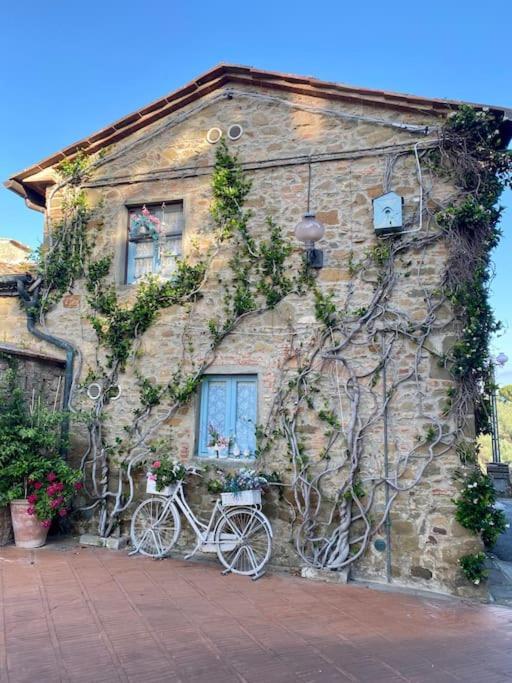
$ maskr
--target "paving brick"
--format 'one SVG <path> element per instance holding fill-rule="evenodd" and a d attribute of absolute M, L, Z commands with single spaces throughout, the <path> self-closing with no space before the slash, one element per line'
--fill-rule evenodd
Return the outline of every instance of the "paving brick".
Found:
<path fill-rule="evenodd" d="M 80 549 L 77 553 L 48 548 L 38 551 L 22 551 L 10 546 L 3 549 L 3 557 L 10 561 L 0 564 L 1 605 L 0 618 L 0 683 L 53 682 L 72 683 L 107 682 L 160 683 L 358 683 L 504 683 L 512 680 L 512 656 L 508 648 L 512 632 L 512 615 L 507 608 L 370 591 L 353 585 L 308 584 L 302 579 L 270 574 L 256 583 L 237 576 L 222 577 L 215 565 L 188 564 L 177 559 L 158 562 L 97 548 Z"/>

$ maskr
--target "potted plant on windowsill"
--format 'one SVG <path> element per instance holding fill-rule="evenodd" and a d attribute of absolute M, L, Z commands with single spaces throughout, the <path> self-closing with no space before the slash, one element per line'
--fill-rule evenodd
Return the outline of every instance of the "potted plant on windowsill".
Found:
<path fill-rule="evenodd" d="M 232 438 L 221 435 L 219 431 L 211 424 L 209 424 L 208 429 L 209 438 L 207 447 L 210 455 L 217 458 L 228 458 L 229 454 L 229 450 L 232 444 Z"/>
<path fill-rule="evenodd" d="M 148 210 L 144 204 L 140 213 L 136 213 L 131 216 L 130 227 L 130 240 L 135 241 L 149 237 L 151 237 L 154 241 L 158 240 L 162 231 L 162 226 L 161 221 Z"/>
<path fill-rule="evenodd" d="M 163 457 L 152 462 L 147 473 L 146 492 L 166 496 L 172 495 L 176 489 L 177 483 L 185 478 L 187 471 L 186 467 L 180 462 L 174 461 L 168 457 Z"/>

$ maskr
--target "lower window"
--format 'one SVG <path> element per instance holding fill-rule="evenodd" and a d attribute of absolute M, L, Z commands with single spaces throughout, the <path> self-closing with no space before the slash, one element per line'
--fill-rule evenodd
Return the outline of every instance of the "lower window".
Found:
<path fill-rule="evenodd" d="M 204 377 L 201 388 L 200 401 L 199 447 L 198 454 L 203 457 L 226 458 L 239 458 L 247 460 L 255 457 L 256 443 L 257 399 L 257 375 L 213 375 Z"/>

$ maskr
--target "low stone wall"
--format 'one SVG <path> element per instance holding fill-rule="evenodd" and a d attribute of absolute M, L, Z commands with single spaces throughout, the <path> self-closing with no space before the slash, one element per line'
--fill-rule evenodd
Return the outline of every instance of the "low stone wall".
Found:
<path fill-rule="evenodd" d="M 26 349 L 22 349 L 12 345 L 0 344 L 0 381 L 12 361 L 16 362 L 19 379 L 25 394 L 27 401 L 39 400 L 50 407 L 62 408 L 65 362 L 59 358 Z"/>

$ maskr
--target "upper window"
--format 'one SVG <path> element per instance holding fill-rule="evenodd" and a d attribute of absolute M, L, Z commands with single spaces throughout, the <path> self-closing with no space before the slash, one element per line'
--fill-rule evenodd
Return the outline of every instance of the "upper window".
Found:
<path fill-rule="evenodd" d="M 256 444 L 257 398 L 257 377 L 253 375 L 213 375 L 204 377 L 201 388 L 200 407 L 199 442 L 198 454 L 203 457 L 226 458 L 241 458 L 247 460 L 255 457 Z"/>
<path fill-rule="evenodd" d="M 133 283 L 148 274 L 158 274 L 165 278 L 169 278 L 174 271 L 177 257 L 181 255 L 183 224 L 183 202 L 174 203 L 150 204 L 129 208 L 129 226 L 127 256 L 126 283 Z"/>

